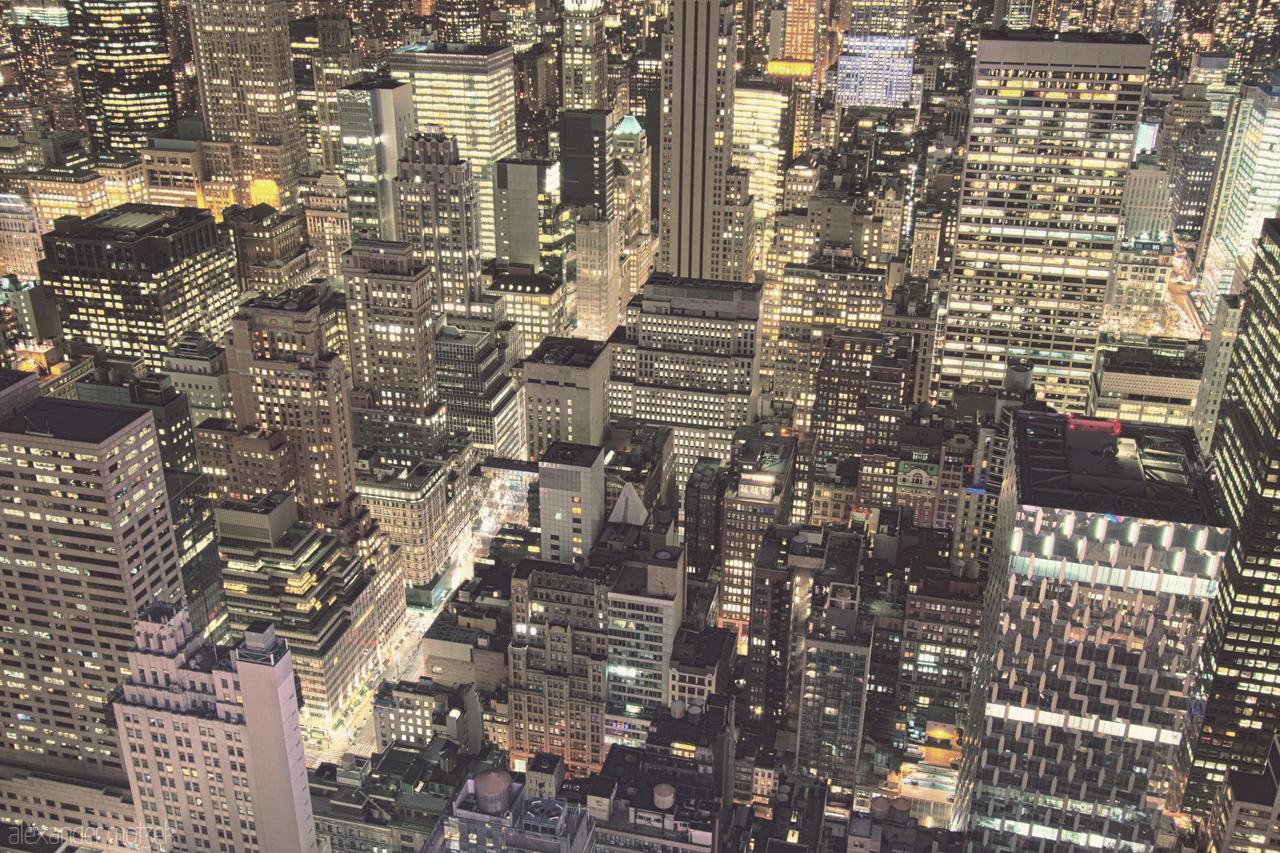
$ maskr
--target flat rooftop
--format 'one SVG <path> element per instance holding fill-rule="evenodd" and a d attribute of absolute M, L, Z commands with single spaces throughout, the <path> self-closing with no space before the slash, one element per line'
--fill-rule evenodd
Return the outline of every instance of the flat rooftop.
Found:
<path fill-rule="evenodd" d="M 544 463 L 582 467 L 591 467 L 603 451 L 602 447 L 595 445 L 589 445 L 558 441 L 552 443 L 544 452 L 539 463 Z"/>
<path fill-rule="evenodd" d="M 456 43 L 430 42 L 422 42 L 403 46 L 394 51 L 395 54 L 425 54 L 429 55 L 487 57 L 506 51 L 513 52 L 510 46 L 487 45 Z"/>
<path fill-rule="evenodd" d="M 207 210 L 195 208 L 181 208 L 139 203 L 126 203 L 86 218 L 74 217 L 62 217 L 57 222 L 53 233 L 62 238 L 129 243 L 151 237 L 170 236 L 206 222 L 211 225 L 213 221 L 212 214 Z"/>
<path fill-rule="evenodd" d="M 526 364 L 530 363 L 585 368 L 592 366 L 604 352 L 606 346 L 604 342 L 578 338 L 547 337 L 526 360 Z"/>
<path fill-rule="evenodd" d="M 998 29 L 982 30 L 979 37 L 983 40 L 999 41 L 1048 42 L 1054 41 L 1083 44 L 1110 44 L 1147 45 L 1149 40 L 1137 33 L 1109 32 L 1075 32 L 1067 33 L 1044 29 L 1024 29 L 1020 30 Z"/>
<path fill-rule="evenodd" d="M 57 439 L 71 442 L 97 444 L 102 442 L 149 415 L 148 410 L 49 398 L 41 398 L 17 414 L 0 421 L 0 433 Z"/>
<path fill-rule="evenodd" d="M 1011 431 L 1019 500 L 1024 505 L 1120 515 L 1162 521 L 1223 526 L 1222 509 L 1191 429 L 1066 415 L 1021 411 L 1015 413 Z"/>

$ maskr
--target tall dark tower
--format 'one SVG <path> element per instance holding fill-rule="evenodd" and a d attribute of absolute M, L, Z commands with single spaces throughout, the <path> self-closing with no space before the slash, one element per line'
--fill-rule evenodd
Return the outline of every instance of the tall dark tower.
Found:
<path fill-rule="evenodd" d="M 1264 767 L 1280 714 L 1280 593 L 1280 449 L 1280 385 L 1275 379 L 1280 362 L 1280 220 L 1265 221 L 1246 291 L 1239 333 L 1227 378 L 1214 441 L 1214 456 L 1228 520 L 1235 536 L 1229 553 L 1220 610 L 1222 639 L 1216 657 L 1216 672 L 1195 757 L 1186 809 L 1204 814 L 1226 772 L 1237 769 L 1255 773 Z"/>
<path fill-rule="evenodd" d="M 83 76 L 82 83 L 93 147 L 100 152 L 134 152 L 144 146 L 147 138 L 172 126 L 176 116 L 175 85 L 171 50 L 161 0 L 71 0 L 69 12 L 72 34 Z"/>

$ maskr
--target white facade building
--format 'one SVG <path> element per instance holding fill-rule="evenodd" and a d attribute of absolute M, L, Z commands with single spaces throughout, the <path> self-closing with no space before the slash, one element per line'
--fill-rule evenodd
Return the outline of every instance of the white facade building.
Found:
<path fill-rule="evenodd" d="M 236 649 L 214 646 L 193 631 L 186 609 L 159 603 L 141 613 L 136 624 L 137 646 L 128 654 L 131 674 L 113 708 L 129 770 L 134 801 L 156 849 L 167 851 L 238 850 L 248 853 L 314 853 L 318 850 L 290 650 L 268 622 L 253 622 Z"/>

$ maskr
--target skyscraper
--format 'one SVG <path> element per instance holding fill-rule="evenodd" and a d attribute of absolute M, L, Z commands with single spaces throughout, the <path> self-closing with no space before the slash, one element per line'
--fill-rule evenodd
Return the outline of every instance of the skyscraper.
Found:
<path fill-rule="evenodd" d="M 223 230 L 229 234 L 235 250 L 237 277 L 242 293 L 251 291 L 258 295 L 273 295 L 282 291 L 306 285 L 323 272 L 318 255 L 307 242 L 306 222 L 302 215 L 282 214 L 268 204 L 261 204 L 248 209 L 236 205 L 223 209 Z"/>
<path fill-rule="evenodd" d="M 762 286 L 758 284 L 680 278 L 660 271 L 652 275 L 641 292 L 627 304 L 625 332 L 611 343 L 612 350 L 609 407 L 611 418 L 629 417 L 669 425 L 675 430 L 676 480 L 682 491 L 700 456 L 728 457 L 737 428 L 755 421 L 759 400 L 759 321 Z"/>
<path fill-rule="evenodd" d="M 358 240 L 344 257 L 344 274 L 354 387 L 367 396 L 356 414 L 358 444 L 406 464 L 430 451 L 437 425 L 431 415 L 438 406 L 434 352 L 433 304 L 435 296 L 430 267 L 416 260 L 410 244 Z"/>
<path fill-rule="evenodd" d="M 470 161 L 475 172 L 475 190 L 479 203 L 481 226 L 480 248 L 485 258 L 496 257 L 495 227 L 495 171 L 497 161 L 516 155 L 515 83 L 512 47 L 433 43 L 408 45 L 397 50 L 389 59 L 392 77 L 412 82 L 419 129 L 435 129 L 454 138 L 461 157 Z"/>
<path fill-rule="evenodd" d="M 611 109 L 608 94 L 608 43 L 605 37 L 605 6 L 602 0 L 565 0 L 563 17 L 562 74 L 561 107 L 567 110 Z"/>
<path fill-rule="evenodd" d="M 346 182 L 348 211 L 353 234 L 381 240 L 395 240 L 397 204 L 394 185 L 404 146 L 416 131 L 416 116 L 410 84 L 402 81 L 372 80 L 354 84 L 338 91 L 338 117 L 341 137 L 342 167 Z"/>
<path fill-rule="evenodd" d="M 538 460 L 541 525 L 541 554 L 550 561 L 568 564 L 581 559 L 591 550 L 605 520 L 605 506 L 604 447 L 557 441 L 550 444 Z"/>
<path fill-rule="evenodd" d="M 524 767 L 536 753 L 550 751 L 562 756 L 569 767 L 584 771 L 599 770 L 610 747 L 604 740 L 609 631 L 607 619 L 608 595 L 618 573 L 612 565 L 597 566 L 584 562 L 576 565 L 528 559 L 521 561 L 511 581 L 513 635 L 508 656 L 512 727 L 509 744 L 513 767 Z"/>
<path fill-rule="evenodd" d="M 308 154 L 299 116 L 288 30 L 289 0 L 192 0 L 190 5 L 196 69 L 206 136 L 205 159 L 214 180 L 226 182 L 236 201 L 244 206 L 265 202 L 285 212 L 292 212 L 298 203 L 298 182 L 306 170 Z"/>
<path fill-rule="evenodd" d="M 70 4 L 73 39 L 80 51 L 85 76 L 82 82 L 89 105 L 90 132 L 95 150 L 134 153 L 144 146 L 148 137 L 169 128 L 176 118 L 175 81 L 169 42 L 161 0 L 75 0 Z"/>
<path fill-rule="evenodd" d="M 161 369 L 164 356 L 186 332 L 197 332 L 210 339 L 220 339 L 229 326 L 237 294 L 234 253 L 208 211 L 127 203 L 84 220 L 73 218 L 61 220 L 54 232 L 44 235 L 45 259 L 38 263 L 42 280 L 50 285 L 64 305 L 64 332 L 122 355 L 146 358 L 154 369 Z"/>
<path fill-rule="evenodd" d="M 246 850 L 276 850 L 298 853 L 316 852 L 316 831 L 308 786 L 291 649 L 269 622 L 254 622 L 236 648 L 216 647 L 194 631 L 185 608 L 157 602 L 139 614 L 134 630 L 140 641 L 129 653 L 130 676 L 113 711 L 123 744 L 139 763 L 129 777 L 141 826 L 183 850 L 210 834 L 210 823 Z M 171 806 L 167 784 L 175 783 L 179 766 L 188 789 L 203 803 L 199 811 Z M 158 743 L 192 742 L 193 746 L 176 751 L 176 763 Z M 230 786 L 223 784 L 222 761 L 234 779 Z"/>
<path fill-rule="evenodd" d="M 625 288 L 619 261 L 623 249 L 617 219 L 612 217 L 605 219 L 591 212 L 579 218 L 575 226 L 575 246 L 577 258 L 576 279 L 578 335 L 598 341 L 607 341 L 622 321 L 624 308 L 631 295 Z"/>
<path fill-rule="evenodd" d="M 719 526 L 721 567 L 719 627 L 731 629 L 737 635 L 740 653 L 750 655 L 753 684 L 749 691 L 748 717 L 754 722 L 777 721 L 778 717 L 763 699 L 765 677 L 763 659 L 770 657 L 768 645 L 763 639 L 752 648 L 748 643 L 748 629 L 757 610 L 752 598 L 759 593 L 757 573 L 754 568 L 767 529 L 774 524 L 785 524 L 790 520 L 791 498 L 795 469 L 797 442 L 795 436 L 780 436 L 775 428 L 761 426 L 741 428 L 735 436 Z M 769 619 L 769 607 L 761 616 L 767 625 Z"/>
<path fill-rule="evenodd" d="M 1247 275 L 1255 256 L 1254 248 L 1264 221 L 1280 212 L 1280 70 L 1276 70 L 1267 85 L 1245 88 L 1234 104 L 1226 125 L 1224 146 L 1214 190 L 1219 197 L 1210 202 L 1211 211 L 1206 217 L 1207 237 L 1212 238 L 1206 255 L 1201 287 L 1211 313 L 1215 310 L 1217 296 L 1236 291 Z"/>
<path fill-rule="evenodd" d="M 507 159 L 496 163 L 496 223 L 497 259 L 528 266 L 535 272 L 543 271 L 543 238 L 549 235 L 560 201 L 560 164 L 552 160 Z"/>
<path fill-rule="evenodd" d="M 106 726 L 107 700 L 135 642 L 134 619 L 152 601 L 176 602 L 183 594 L 154 418 L 146 411 L 39 397 L 35 375 L 0 372 L 0 404 L 8 416 L 0 425 L 0 438 L 9 450 L 0 468 L 8 475 L 12 506 L 27 506 L 44 516 L 35 531 L 26 516 L 5 515 L 0 523 L 12 547 L 32 551 L 6 570 L 23 573 L 23 582 L 11 590 L 16 605 L 7 609 L 1 622 L 15 638 L 13 652 L 30 647 L 32 654 L 5 654 L 9 683 L 0 716 L 0 724 L 12 745 L 6 760 L 64 774 L 122 780 L 127 771 L 116 734 Z M 43 484 L 33 478 L 37 466 L 43 469 Z"/>
<path fill-rule="evenodd" d="M 560 162 L 561 166 L 561 196 L 563 203 L 576 207 L 595 206 L 603 217 L 612 217 L 615 200 L 614 125 L 612 112 L 607 110 L 565 110 L 560 114 L 561 128 Z"/>
<path fill-rule="evenodd" d="M 1195 759 L 1196 765 L 1189 796 L 1192 808 L 1203 813 L 1228 770 L 1256 771 L 1264 765 L 1273 735 L 1280 729 L 1280 685 L 1274 684 L 1273 667 L 1280 666 L 1279 630 L 1280 606 L 1270 592 L 1276 571 L 1272 564 L 1280 515 L 1280 496 L 1274 487 L 1280 435 L 1274 416 L 1280 397 L 1274 378 L 1280 362 L 1275 350 L 1274 331 L 1280 321 L 1280 219 L 1265 222 L 1246 290 L 1212 442 L 1229 524 L 1235 531 L 1224 580 L 1228 588 L 1224 600 L 1233 604 L 1227 613 L 1223 644 L 1217 655 L 1217 670 Z"/>
<path fill-rule="evenodd" d="M 659 235 L 660 259 L 657 268 L 681 277 L 722 279 L 727 260 L 723 240 L 727 173 L 731 165 L 736 48 L 733 26 L 734 5 L 726 0 L 675 0 L 671 3 L 669 31 L 664 37 Z"/>
<path fill-rule="evenodd" d="M 481 283 L 482 211 L 472 162 L 461 158 L 457 138 L 439 134 L 420 134 L 407 141 L 400 163 L 395 186 L 397 201 L 397 238 L 411 245 L 420 261 L 430 268 L 436 289 L 434 299 L 436 310 L 465 312 L 468 304 L 479 297 Z"/>
<path fill-rule="evenodd" d="M 732 165 L 749 175 L 750 192 L 754 202 L 754 215 L 762 229 L 774 227 L 774 215 L 781 201 L 784 170 L 790 158 L 785 138 L 790 121 L 790 97 L 781 88 L 767 83 L 740 83 L 735 87 Z"/>
<path fill-rule="evenodd" d="M 1191 744 L 1203 712 L 1219 588 L 1231 533 L 1223 525 L 1216 487 L 1201 465 L 1191 429 L 1019 411 L 1014 413 L 1008 477 L 1004 478 L 964 738 L 953 827 L 965 827 L 983 851 L 1089 851 L 1105 844 L 1151 846 L 1164 813 L 1181 808 L 1191 762 Z"/>
<path fill-rule="evenodd" d="M 1009 357 L 1026 357 L 1033 363 L 1043 398 L 1071 412 L 1085 409 L 1111 261 L 1120 228 L 1121 201 L 1140 115 L 1150 47 L 1140 36 L 999 31 L 986 33 L 980 41 L 945 336 L 941 357 L 941 385 L 944 395 L 973 382 L 999 383 Z M 1096 138 L 1082 138 L 1068 122 L 1082 122 Z M 1059 97 L 1067 86 L 1073 91 L 1070 102 Z M 1017 93 L 1017 105 L 1004 105 L 1011 93 Z"/>
<path fill-rule="evenodd" d="M 354 462 L 349 415 L 350 397 L 345 383 L 343 359 L 338 350 L 338 338 L 345 323 L 341 302 L 330 293 L 309 287 L 245 301 L 234 318 L 226 350 L 235 423 L 242 429 L 284 431 L 296 467 L 299 513 L 305 520 L 338 528 L 352 517 L 349 498 L 354 494 Z"/>
<path fill-rule="evenodd" d="M 617 155 L 615 182 L 617 193 L 616 215 L 620 223 L 620 238 L 623 242 L 621 269 L 623 280 L 624 301 L 638 292 L 654 267 L 659 242 L 652 226 L 652 181 L 653 157 L 644 128 L 634 116 L 625 116 L 615 127 L 615 151 Z"/>

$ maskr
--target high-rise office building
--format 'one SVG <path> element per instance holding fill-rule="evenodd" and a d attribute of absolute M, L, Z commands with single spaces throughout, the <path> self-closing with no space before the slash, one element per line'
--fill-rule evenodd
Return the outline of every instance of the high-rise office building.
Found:
<path fill-rule="evenodd" d="M 483 0 L 435 0 L 433 9 L 440 41 L 446 43 L 471 44 L 481 44 L 487 26 L 486 15 L 490 8 L 489 4 Z"/>
<path fill-rule="evenodd" d="M 1210 313 L 1215 309 L 1217 296 L 1239 291 L 1255 258 L 1255 247 L 1264 221 L 1280 212 L 1280 70 L 1276 70 L 1267 84 L 1244 88 L 1228 117 L 1224 149 L 1215 186 L 1217 212 L 1210 212 L 1208 225 L 1210 240 L 1200 287 Z"/>
<path fill-rule="evenodd" d="M 601 768 L 609 748 L 604 739 L 609 635 L 607 598 L 618 572 L 614 565 L 570 564 L 528 559 L 521 561 L 511 580 L 512 622 L 513 635 L 508 654 L 511 724 L 509 747 L 513 768 L 525 767 L 537 753 L 550 751 L 562 756 L 570 769 L 588 772 Z"/>
<path fill-rule="evenodd" d="M 605 4 L 600 0 L 567 0 L 564 5 L 563 20 L 561 107 L 566 110 L 586 110 L 611 109 L 608 94 L 608 43 L 605 36 Z"/>
<path fill-rule="evenodd" d="M 1280 497 L 1272 486 L 1277 473 L 1272 460 L 1280 440 L 1280 428 L 1274 421 L 1274 410 L 1280 400 L 1271 378 L 1279 365 L 1271 334 L 1280 318 L 1280 221 L 1273 219 L 1264 223 L 1245 294 L 1212 442 L 1229 524 L 1235 532 L 1224 580 L 1229 602 L 1223 640 L 1217 655 L 1217 670 L 1200 739 L 1196 749 L 1191 808 L 1203 813 L 1228 770 L 1256 771 L 1265 763 L 1272 739 L 1280 727 L 1280 687 L 1272 682 L 1271 667 L 1280 665 L 1280 649 L 1274 643 L 1280 611 L 1269 591 L 1274 572 L 1271 567 Z M 1221 329 L 1230 343 L 1230 326 Z"/>
<path fill-rule="evenodd" d="M 64 305 L 64 334 L 107 348 L 117 354 L 145 358 L 154 369 L 161 369 L 163 357 L 187 332 L 197 332 L 210 339 L 220 339 L 230 325 L 238 290 L 234 278 L 234 251 L 216 227 L 213 216 L 206 210 L 125 204 L 84 220 L 74 218 L 61 220 L 54 231 L 44 236 L 45 258 L 39 264 L 42 280 L 51 286 Z"/>
<path fill-rule="evenodd" d="M 39 281 L 38 262 L 43 256 L 42 236 L 38 229 L 35 211 L 20 195 L 6 193 L 0 196 L 0 273 L 13 276 L 22 281 Z"/>
<path fill-rule="evenodd" d="M 345 182 L 338 175 L 322 174 L 304 179 L 301 188 L 307 236 L 310 244 L 317 252 L 323 275 L 331 278 L 341 273 L 341 255 L 351 246 L 351 229 L 347 203 Z"/>
<path fill-rule="evenodd" d="M 886 281 L 884 272 L 864 266 L 832 260 L 801 264 L 787 263 L 776 280 L 777 300 L 768 306 L 763 333 L 763 360 L 771 367 L 774 398 L 795 402 L 794 422 L 797 428 L 808 430 L 813 412 L 818 372 L 829 336 L 839 327 L 863 330 L 879 329 L 883 311 Z"/>
<path fill-rule="evenodd" d="M 77 0 L 70 4 L 73 40 L 82 53 L 83 89 L 89 101 L 88 110 L 91 137 L 95 150 L 135 153 L 144 146 L 149 136 L 167 129 L 176 118 L 175 83 L 172 54 L 161 0 Z"/>
<path fill-rule="evenodd" d="M 306 170 L 308 154 L 298 111 L 288 27 L 289 7 L 287 0 L 196 0 L 190 5 L 196 69 L 206 140 L 202 147 L 213 181 L 224 184 L 235 201 L 245 207 L 264 202 L 288 213 L 298 205 L 298 182 Z"/>
<path fill-rule="evenodd" d="M 299 118 L 305 136 L 311 168 L 337 171 L 342 166 L 337 91 L 361 80 L 360 58 L 353 50 L 351 21 L 344 15 L 322 14 L 317 16 L 294 19 L 289 23 L 295 87 L 297 94 Z"/>
<path fill-rule="evenodd" d="M 107 701 L 135 643 L 135 619 L 151 601 L 177 602 L 183 592 L 155 425 L 151 412 L 40 397 L 35 374 L 0 373 L 0 402 L 8 416 L 0 425 L 7 452 L 3 468 L 10 478 L 12 506 L 27 506 L 41 521 L 9 514 L 0 522 L 11 545 L 13 563 L 3 570 L 14 572 L 13 604 L 2 619 L 14 639 L 4 658 L 11 673 L 0 722 L 12 746 L 6 760 L 65 775 L 122 781 L 129 769 L 115 732 L 106 725 Z M 43 470 L 40 483 L 30 471 Z"/>
<path fill-rule="evenodd" d="M 74 383 L 72 390 L 74 398 L 82 402 L 95 403 L 151 411 L 158 432 L 161 462 L 166 471 L 192 473 L 198 470 L 190 409 L 186 394 L 175 387 L 172 377 L 162 373 L 141 373 L 127 376 L 104 367 Z"/>
<path fill-rule="evenodd" d="M 761 238 L 768 244 L 775 214 L 781 204 L 784 170 L 790 158 L 786 141 L 786 131 L 790 122 L 790 97 L 781 88 L 765 83 L 740 83 L 735 87 L 732 162 L 734 167 L 749 174 L 749 185 L 754 204 L 754 213 L 762 231 Z"/>
<path fill-rule="evenodd" d="M 269 622 L 253 622 L 235 648 L 214 646 L 194 630 L 185 608 L 157 602 L 140 613 L 133 629 L 139 643 L 128 654 L 130 675 L 112 712 L 123 743 L 135 760 L 129 783 L 138 809 L 139 837 L 161 839 L 176 849 L 212 848 L 212 837 L 225 838 L 246 851 L 280 850 L 289 853 L 314 853 L 318 847 L 307 776 L 291 648 Z M 176 787 L 178 769 L 197 809 L 174 805 L 169 787 Z M 167 744 L 184 745 L 169 754 Z"/>
<path fill-rule="evenodd" d="M 357 489 L 362 503 L 392 546 L 399 547 L 404 565 L 404 576 L 407 584 L 423 587 L 432 583 L 446 564 L 450 543 L 445 524 L 450 487 L 450 467 L 439 462 L 426 459 L 419 453 L 414 462 L 402 464 L 380 457 L 366 467 L 363 463 L 357 471 Z"/>
<path fill-rule="evenodd" d="M 632 417 L 672 426 L 675 431 L 676 480 L 682 490 L 700 456 L 728 458 L 735 430 L 755 420 L 759 399 L 759 321 L 762 286 L 758 284 L 680 278 L 667 273 L 655 273 L 627 306 L 625 332 L 611 342 L 610 417 Z"/>
<path fill-rule="evenodd" d="M 418 127 L 424 130 L 433 129 L 455 138 L 460 156 L 472 164 L 481 220 L 481 250 L 485 258 L 496 257 L 495 222 L 495 173 L 497 161 L 514 156 L 517 152 L 513 52 L 511 47 L 435 43 L 408 45 L 397 50 L 389 59 L 392 77 L 412 82 Z"/>
<path fill-rule="evenodd" d="M 1193 419 L 1200 447 L 1206 453 L 1211 451 L 1219 422 L 1219 415 L 1243 312 L 1242 297 L 1238 294 L 1229 294 L 1222 297 L 1212 323 Z"/>
<path fill-rule="evenodd" d="M 349 520 L 352 512 L 350 497 L 354 494 L 354 456 L 350 419 L 350 394 L 346 386 L 344 362 L 339 343 L 345 330 L 346 316 L 342 300 L 330 292 L 310 287 L 246 301 L 234 316 L 227 342 L 228 370 L 235 423 L 242 429 L 284 432 L 296 467 L 299 513 L 306 521 L 337 528 Z"/>
<path fill-rule="evenodd" d="M 430 267 L 417 260 L 410 244 L 358 240 L 344 256 L 344 277 L 347 301 L 348 328 L 354 387 L 364 396 L 363 404 L 356 406 L 357 444 L 405 464 L 429 452 L 439 431 L 433 320 L 434 290 Z"/>
<path fill-rule="evenodd" d="M 623 547 L 623 558 L 617 579 L 608 595 L 610 637 L 608 647 L 608 698 L 610 705 L 610 733 L 619 743 L 630 738 L 614 729 L 614 719 L 622 718 L 628 726 L 637 715 L 669 706 L 671 700 L 670 664 L 684 615 L 686 568 L 682 549 L 651 540 L 646 542 L 636 526 L 610 521 L 596 550 L 607 549 L 610 544 Z M 639 544 L 628 554 L 626 544 Z"/>
<path fill-rule="evenodd" d="M 578 324 L 576 334 L 594 340 L 608 340 L 623 320 L 624 308 L 631 295 L 624 282 L 620 261 L 623 250 L 618 220 L 614 217 L 602 218 L 592 210 L 579 218 L 575 226 L 577 318 Z"/>
<path fill-rule="evenodd" d="M 669 31 L 664 37 L 660 159 L 659 270 L 688 278 L 731 279 L 725 273 L 732 263 L 724 236 L 728 173 L 732 163 L 736 41 L 733 26 L 734 6 L 724 0 L 674 0 L 670 7 Z"/>
<path fill-rule="evenodd" d="M 544 262 L 553 260 L 545 256 L 544 241 L 552 239 L 561 196 L 560 164 L 553 160 L 523 159 L 506 159 L 496 163 L 495 206 L 496 256 L 498 260 L 531 267 L 534 272 L 544 272 Z M 555 263 L 548 263 L 546 273 L 554 275 Z"/>
<path fill-rule="evenodd" d="M 294 496 L 277 492 L 246 501 L 222 500 L 215 508 L 228 632 L 235 637 L 251 635 L 255 622 L 275 622 L 297 662 L 301 699 L 301 720 L 307 735 L 323 740 L 359 707 L 367 680 L 378 672 L 405 610 L 404 562 L 399 552 L 389 552 L 385 538 L 376 530 L 353 547 L 346 547 L 340 538 L 299 520 Z"/>
<path fill-rule="evenodd" d="M 615 127 L 615 184 L 617 192 L 615 211 L 620 223 L 620 237 L 623 242 L 621 268 L 623 280 L 624 301 L 639 292 L 654 267 L 658 248 L 658 237 L 653 231 L 652 208 L 652 182 L 653 156 L 645 130 L 634 116 L 625 116 Z"/>
<path fill-rule="evenodd" d="M 1119 236 L 1122 195 L 1139 121 L 1150 48 L 1140 36 L 1048 33 L 988 32 L 979 42 L 969 135 L 945 335 L 940 353 L 942 393 L 973 382 L 999 383 L 1009 357 L 1025 357 L 1033 363 L 1042 398 L 1069 411 L 1084 411 L 1115 242 Z M 1064 125 L 1070 113 L 1089 124 L 1090 132 L 1107 136 L 1105 142 L 1080 138 Z M 1058 96 L 1067 84 L 1079 95 L 1071 103 L 1090 104 L 1087 110 L 1070 109 Z M 1027 224 L 1021 193 L 1033 195 L 1037 219 Z M 1019 91 L 1018 107 L 1001 106 L 1005 91 Z M 1008 182 L 1024 190 L 995 192 L 991 181 Z M 1063 244 L 1059 233 L 1079 234 Z"/>
<path fill-rule="evenodd" d="M 1151 847 L 1164 812 L 1180 810 L 1191 765 L 1191 746 L 1203 714 L 1215 609 L 1231 534 L 1224 526 L 1215 485 L 1201 466 L 1192 430 L 1022 411 L 1013 415 L 1011 448 L 1001 495 L 960 768 L 953 827 L 965 827 L 983 851 L 1039 850 L 1047 842 L 1058 850 L 1087 851 L 1109 843 Z"/>
<path fill-rule="evenodd" d="M 510 355 L 513 368 L 517 360 L 530 357 L 541 341 L 548 337 L 567 336 L 571 330 L 568 314 L 568 285 L 545 274 L 535 274 L 529 267 L 488 262 L 483 270 L 481 299 L 471 309 L 474 321 L 485 328 L 499 328 L 493 323 L 498 316 L 504 317 L 498 324 L 509 324 L 520 333 L 521 341 Z"/>
<path fill-rule="evenodd" d="M 597 109 L 593 110 L 565 110 L 560 113 L 560 129 L 561 199 L 563 203 L 576 207 L 595 206 L 603 218 L 613 216 L 615 202 L 614 121 L 612 111 Z"/>
<path fill-rule="evenodd" d="M 54 230 L 54 222 L 62 216 L 78 216 L 86 219 L 111 207 L 105 177 L 93 170 L 77 166 L 68 168 L 47 168 L 33 174 L 27 181 L 28 197 L 32 208 L 36 215 L 38 233 L 44 235 Z"/>
<path fill-rule="evenodd" d="M 471 431 L 475 445 L 490 455 L 515 459 L 527 458 L 523 404 L 524 392 L 512 376 L 499 332 L 480 329 L 465 329 L 436 322 L 435 341 L 437 378 L 441 401 L 446 405 L 447 421 L 450 430 L 466 429 Z"/>
<path fill-rule="evenodd" d="M 1209 210 L 1214 178 L 1222 156 L 1225 139 L 1225 126 L 1221 118 L 1214 116 L 1190 129 L 1172 167 L 1173 176 L 1171 196 L 1171 226 L 1173 234 L 1180 244 L 1189 246 L 1194 258 L 1199 258 L 1207 241 L 1202 242 L 1204 224 Z"/>
<path fill-rule="evenodd" d="M 1124 184 L 1121 207 L 1125 236 L 1130 238 L 1159 239 L 1170 231 L 1170 173 L 1153 154 L 1139 153 L 1129 171 Z"/>
<path fill-rule="evenodd" d="M 774 428 L 758 425 L 740 429 L 735 437 L 728 469 L 729 474 L 722 500 L 722 514 L 719 526 L 721 567 L 719 627 L 731 629 L 737 635 L 740 653 L 749 655 L 753 662 L 759 654 L 769 655 L 762 641 L 757 648 L 748 648 L 748 629 L 754 614 L 753 597 L 756 592 L 756 559 L 767 530 L 771 525 L 785 524 L 790 520 L 791 502 L 798 442 L 794 436 L 783 436 Z M 749 701 L 749 717 L 754 723 L 776 718 L 775 714 L 766 715 L 765 704 L 753 686 Z M 759 683 L 763 684 L 764 674 L 760 673 Z"/>
<path fill-rule="evenodd" d="M 768 666 L 764 673 L 774 682 L 788 685 L 784 707 L 791 716 L 793 705 L 797 726 L 796 770 L 821 778 L 847 790 L 853 788 L 858 777 L 871 681 L 873 625 L 867 615 L 859 612 L 859 580 L 865 546 L 857 535 L 827 528 L 822 534 L 809 528 L 784 545 L 788 572 L 773 571 L 783 582 L 773 596 L 761 595 L 762 618 L 772 623 L 767 639 Z M 792 637 L 782 628 L 801 635 L 794 651 L 781 646 Z M 786 599 L 796 581 L 809 591 L 807 599 L 803 594 Z"/>
<path fill-rule="evenodd" d="M 475 180 L 474 163 L 461 157 L 458 138 L 439 134 L 420 134 L 407 141 L 395 184 L 397 200 L 397 238 L 413 246 L 420 261 L 431 269 L 436 289 L 434 301 L 437 310 L 465 313 L 467 304 L 479 299 L 482 272 L 483 222 L 484 211 L 479 196 L 481 189 Z"/>
<path fill-rule="evenodd" d="M 825 26 L 830 11 L 827 3 L 822 0 L 797 0 L 786 5 L 785 14 L 784 39 L 782 46 L 783 58 L 807 66 L 804 73 L 814 81 L 820 81 L 825 68 L 819 69 L 820 57 L 824 58 L 826 53 Z"/>
<path fill-rule="evenodd" d="M 843 49 L 837 63 L 836 98 L 841 106 L 898 109 L 918 104 L 918 93 L 915 88 L 914 59 L 915 39 L 909 36 L 863 35 L 850 34 L 843 39 Z"/>
<path fill-rule="evenodd" d="M 398 232 L 396 223 L 397 203 L 394 184 L 406 144 L 417 128 L 411 87 L 407 82 L 384 80 L 362 81 L 339 90 L 337 96 L 343 172 L 347 190 L 347 207 L 353 234 L 373 239 L 394 240 Z"/>

